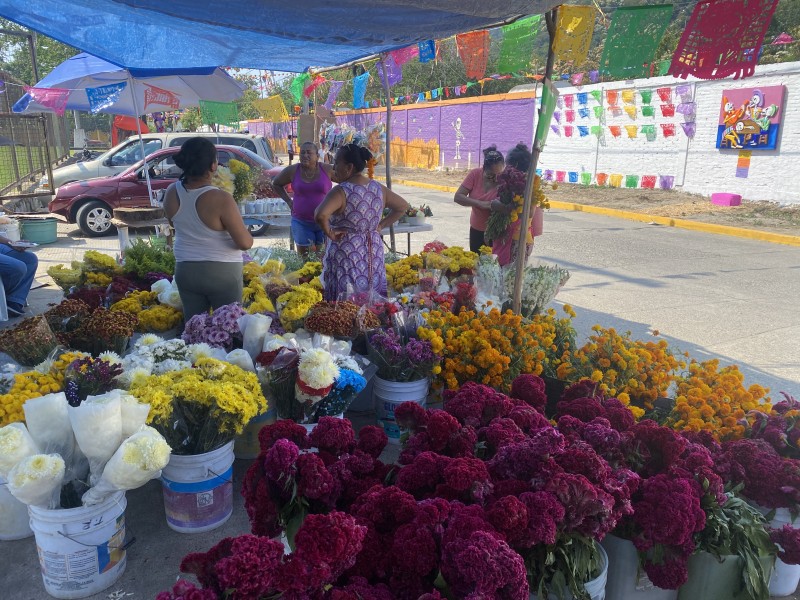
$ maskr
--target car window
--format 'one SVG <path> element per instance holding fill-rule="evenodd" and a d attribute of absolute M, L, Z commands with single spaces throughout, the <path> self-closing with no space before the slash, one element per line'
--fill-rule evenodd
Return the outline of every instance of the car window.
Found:
<path fill-rule="evenodd" d="M 111 166 L 124 166 L 133 165 L 142 159 L 141 142 L 137 139 L 110 157 Z M 149 155 L 161 149 L 162 143 L 160 139 L 154 139 L 144 141 L 145 152 L 145 156 Z"/>
<path fill-rule="evenodd" d="M 149 161 L 148 164 L 150 171 L 150 178 L 163 180 L 166 179 L 177 179 L 182 175 L 182 170 L 174 163 L 174 155 L 170 155 L 157 160 Z M 139 178 L 144 178 L 144 171 L 140 169 L 139 174 Z"/>
<path fill-rule="evenodd" d="M 270 145 L 268 141 L 263 137 L 259 137 L 258 139 L 262 146 L 264 150 L 264 155 L 270 162 L 274 164 L 275 162 L 274 154 Z"/>
<path fill-rule="evenodd" d="M 240 146 L 249 150 L 253 152 L 257 152 L 257 148 L 251 139 L 243 137 L 234 137 L 220 136 L 218 143 L 222 145 Z"/>
<path fill-rule="evenodd" d="M 227 167 L 229 162 L 233 157 L 230 152 L 223 150 L 218 150 L 217 154 L 218 160 L 218 165 Z"/>
<path fill-rule="evenodd" d="M 192 138 L 190 137 L 175 137 L 170 140 L 169 145 L 171 147 L 181 146 L 183 143 Z"/>
<path fill-rule="evenodd" d="M 261 169 L 267 170 L 272 169 L 274 165 L 269 161 L 260 156 L 254 152 L 251 151 L 246 148 L 241 148 L 240 150 L 249 161 L 249 162 L 257 164 Z"/>

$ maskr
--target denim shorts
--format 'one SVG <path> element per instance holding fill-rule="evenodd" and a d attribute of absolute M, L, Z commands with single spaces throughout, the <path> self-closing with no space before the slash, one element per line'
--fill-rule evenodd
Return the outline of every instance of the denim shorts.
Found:
<path fill-rule="evenodd" d="M 316 223 L 299 220 L 293 217 L 291 220 L 291 230 L 294 242 L 298 246 L 304 247 L 313 246 L 320 246 L 324 244 L 325 236 L 323 231 Z"/>

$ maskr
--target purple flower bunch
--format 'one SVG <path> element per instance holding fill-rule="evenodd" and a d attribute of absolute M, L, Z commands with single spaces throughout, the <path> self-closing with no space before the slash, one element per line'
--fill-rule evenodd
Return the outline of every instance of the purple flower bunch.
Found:
<path fill-rule="evenodd" d="M 387 329 L 374 334 L 369 337 L 369 356 L 378 366 L 378 376 L 385 380 L 402 382 L 415 381 L 429 377 L 433 374 L 434 368 L 437 367 L 442 357 L 435 353 L 430 342 L 411 337 L 406 339 L 392 329 Z"/>
<path fill-rule="evenodd" d="M 106 393 L 117 387 L 115 380 L 123 372 L 122 363 L 114 363 L 102 358 L 94 358 L 90 356 L 73 361 L 67 368 L 65 374 L 65 393 L 68 403 L 74 407 L 78 407 L 87 397 Z"/>
<path fill-rule="evenodd" d="M 800 459 L 800 402 L 787 393 L 782 392 L 784 399 L 773 406 L 771 412 L 763 411 L 752 411 L 747 415 L 748 425 L 748 437 L 756 439 L 763 439 L 773 446 L 780 455 L 787 458 Z"/>
<path fill-rule="evenodd" d="M 213 347 L 223 348 L 227 351 L 232 350 L 237 342 L 241 341 L 242 333 L 238 324 L 238 319 L 246 314 L 239 303 L 234 303 L 217 308 L 212 314 L 200 314 L 194 316 L 186 323 L 182 337 L 183 341 L 188 344 L 205 343 Z"/>

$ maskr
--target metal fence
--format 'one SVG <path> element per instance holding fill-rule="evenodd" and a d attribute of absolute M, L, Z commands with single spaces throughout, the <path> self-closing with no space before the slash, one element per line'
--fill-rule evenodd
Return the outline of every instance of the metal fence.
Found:
<path fill-rule="evenodd" d="M 25 92 L 21 84 L 8 74 L 0 70 L 2 80 L 13 85 L 5 85 L 5 93 L 0 94 L 0 201 L 4 208 L 13 210 L 20 200 L 31 199 L 35 200 L 38 196 L 35 192 L 41 176 L 48 173 L 48 169 L 58 164 L 69 156 L 69 132 L 66 117 L 60 117 L 54 114 L 18 114 L 12 112 L 13 105 Z M 49 198 L 38 201 L 39 206 L 44 202 Z M 22 204 L 32 205 L 31 201 Z"/>

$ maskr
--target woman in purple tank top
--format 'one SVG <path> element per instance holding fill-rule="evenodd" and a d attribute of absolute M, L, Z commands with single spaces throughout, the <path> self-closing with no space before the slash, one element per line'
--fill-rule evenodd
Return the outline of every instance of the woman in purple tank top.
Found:
<path fill-rule="evenodd" d="M 318 150 L 315 144 L 307 142 L 301 146 L 299 164 L 287 166 L 272 182 L 277 192 L 290 208 L 292 213 L 291 228 L 292 236 L 301 256 L 307 254 L 309 250 L 315 251 L 324 247 L 324 233 L 315 221 L 314 215 L 316 209 L 322 202 L 332 187 L 333 166 L 319 162 Z M 286 187 L 291 182 L 293 197 L 289 196 Z"/>
<path fill-rule="evenodd" d="M 364 175 L 363 171 L 372 156 L 368 149 L 352 144 L 341 147 L 336 155 L 334 165 L 335 179 L 341 183 L 330 191 L 323 202 L 316 210 L 316 221 L 330 240 L 323 261 L 322 281 L 324 298 L 328 301 L 346 299 L 350 294 L 372 291 L 386 297 L 387 289 L 383 245 L 380 231 L 398 220 L 410 206 L 404 199 L 384 186 Z M 391 210 L 387 216 L 383 217 L 384 206 Z"/>

